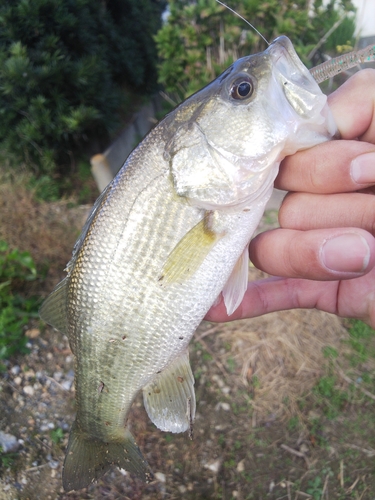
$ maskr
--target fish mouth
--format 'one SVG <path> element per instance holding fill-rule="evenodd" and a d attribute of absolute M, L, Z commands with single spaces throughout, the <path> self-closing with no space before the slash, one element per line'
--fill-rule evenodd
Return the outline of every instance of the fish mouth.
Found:
<path fill-rule="evenodd" d="M 288 102 L 299 116 L 308 119 L 316 119 L 316 115 L 320 113 L 326 102 L 326 98 L 321 92 L 319 86 L 306 67 L 302 62 L 296 52 L 291 41 L 285 36 L 281 36 L 274 40 L 266 51 L 271 60 L 274 76 L 278 81 Z"/>
<path fill-rule="evenodd" d="M 306 84 L 306 80 L 311 81 L 311 76 L 307 68 L 302 62 L 296 52 L 290 39 L 285 36 L 280 36 L 274 40 L 265 52 L 270 56 L 272 63 L 280 73 L 284 75 L 287 80 L 293 80 L 295 83 L 300 82 Z"/>

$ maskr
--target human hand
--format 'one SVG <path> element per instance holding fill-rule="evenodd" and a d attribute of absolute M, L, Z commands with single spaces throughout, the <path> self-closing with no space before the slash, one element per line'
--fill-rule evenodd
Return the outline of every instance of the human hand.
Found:
<path fill-rule="evenodd" d="M 224 321 L 257 316 L 273 311 L 296 308 L 315 308 L 342 316 L 361 319 L 375 328 L 375 116 L 375 70 L 368 69 L 357 73 L 329 97 L 329 103 L 342 139 L 325 143 L 286 158 L 282 164 L 274 187 L 290 191 L 282 204 L 279 214 L 280 228 L 260 234 L 250 244 L 250 258 L 255 266 L 276 277 L 249 283 L 244 299 L 238 309 L 229 318 L 222 300 L 209 310 L 206 319 L 212 321 Z"/>

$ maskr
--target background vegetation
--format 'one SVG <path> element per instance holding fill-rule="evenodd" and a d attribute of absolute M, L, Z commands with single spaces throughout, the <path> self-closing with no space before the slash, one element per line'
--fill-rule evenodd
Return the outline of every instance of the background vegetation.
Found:
<path fill-rule="evenodd" d="M 4 0 L 0 6 L 0 150 L 7 159 L 13 159 L 13 165 L 21 162 L 40 176 L 70 175 L 82 150 L 93 154 L 101 151 L 108 141 L 110 132 L 117 128 L 134 92 L 138 97 L 151 92 L 155 89 L 156 75 L 156 50 L 153 36 L 161 24 L 161 14 L 165 6 L 164 0 Z"/>
<path fill-rule="evenodd" d="M 80 159 L 104 150 L 111 136 L 142 97 L 155 91 L 158 80 L 179 101 L 208 83 L 238 57 L 264 49 L 266 44 L 251 28 L 214 0 L 169 0 L 167 20 L 162 27 L 161 15 L 167 4 L 167 0 L 4 0 L 0 7 L 0 153 L 13 166 L 23 164 L 37 176 L 43 198 L 55 199 L 72 186 L 67 180 L 76 171 L 82 177 L 83 168 Z M 304 61 L 319 41 L 345 14 L 354 11 L 350 0 L 333 0 L 325 6 L 318 0 L 309 7 L 305 0 L 272 0 L 261 2 L 257 0 L 235 0 L 229 5 L 251 22 L 269 41 L 281 34 L 288 34 Z M 343 20 L 323 45 L 325 51 L 353 42 L 354 22 L 350 16 Z"/>
<path fill-rule="evenodd" d="M 159 55 L 163 59 L 159 66 L 159 80 L 177 100 L 182 100 L 205 85 L 219 74 L 237 58 L 263 50 L 268 46 L 254 31 L 236 16 L 214 0 L 199 0 L 195 1 L 177 0 L 169 0 L 169 17 L 156 37 Z M 325 5 L 319 0 L 312 3 L 301 0 L 269 0 L 265 1 L 251 0 L 232 0 L 227 4 L 255 26 L 269 42 L 281 34 L 287 35 L 292 41 L 295 48 L 304 62 L 309 65 L 308 55 L 326 33 L 337 23 L 337 27 L 322 46 L 320 50 L 337 52 L 337 45 L 347 45 L 352 43 L 355 26 L 354 21 L 354 8 L 350 0 L 332 0 Z M 317 51 L 317 59 L 321 52 Z"/>
<path fill-rule="evenodd" d="M 22 252 L 17 249 L 10 250 L 8 244 L 0 239 L 0 372 L 6 367 L 1 362 L 18 353 L 24 354 L 29 351 L 26 347 L 27 339 L 24 335 L 24 328 L 32 318 L 36 318 L 39 300 L 35 297 L 29 297 L 25 296 L 25 284 L 36 279 L 37 275 L 35 264 L 29 252 Z"/>

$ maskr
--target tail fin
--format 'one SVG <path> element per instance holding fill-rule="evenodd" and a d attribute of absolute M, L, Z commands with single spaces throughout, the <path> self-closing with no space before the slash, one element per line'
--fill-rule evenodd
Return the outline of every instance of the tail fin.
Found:
<path fill-rule="evenodd" d="M 143 480 L 149 482 L 153 477 L 152 473 L 147 463 L 143 457 L 130 432 L 125 428 L 125 433 L 122 441 L 105 442 L 86 436 L 80 431 L 76 423 L 74 423 L 71 430 L 68 446 L 63 469 L 63 486 L 65 491 L 78 490 L 85 487 L 105 474 L 112 465 L 116 465 L 133 473 Z"/>

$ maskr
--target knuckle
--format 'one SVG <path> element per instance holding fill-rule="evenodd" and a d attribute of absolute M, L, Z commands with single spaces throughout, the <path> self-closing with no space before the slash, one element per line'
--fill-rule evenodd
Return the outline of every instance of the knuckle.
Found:
<path fill-rule="evenodd" d="M 280 208 L 279 213 L 279 223 L 282 228 L 296 229 L 300 227 L 301 220 L 301 212 L 298 207 L 300 207 L 303 202 L 304 193 L 288 193 L 284 199 Z"/>

